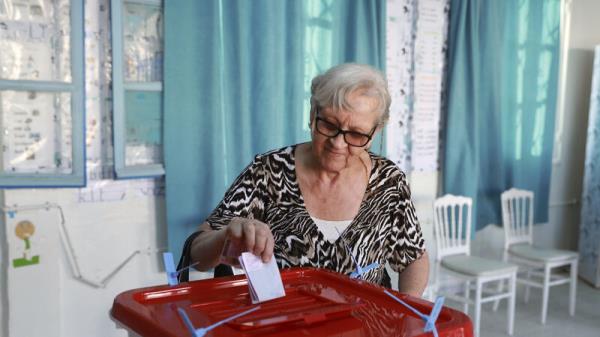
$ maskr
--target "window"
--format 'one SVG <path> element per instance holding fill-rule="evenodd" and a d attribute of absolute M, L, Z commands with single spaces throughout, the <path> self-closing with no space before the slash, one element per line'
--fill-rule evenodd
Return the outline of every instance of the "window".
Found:
<path fill-rule="evenodd" d="M 160 0 L 111 0 L 113 75 L 113 119 L 115 172 L 117 178 L 135 178 L 159 176 L 164 175 L 162 144 L 163 99 L 162 90 L 163 48 L 163 12 Z"/>
<path fill-rule="evenodd" d="M 0 1 L 0 93 L 0 142 L 2 149 L 0 160 L 0 187 L 72 187 L 85 185 L 84 103 L 83 2 L 66 0 L 33 2 L 20 0 Z"/>

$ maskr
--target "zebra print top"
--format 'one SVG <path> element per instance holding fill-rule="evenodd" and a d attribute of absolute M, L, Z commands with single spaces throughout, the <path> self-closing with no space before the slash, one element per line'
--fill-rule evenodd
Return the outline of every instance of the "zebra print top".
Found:
<path fill-rule="evenodd" d="M 369 152 L 372 164 L 369 180 L 358 214 L 335 242 L 327 241 L 307 212 L 297 180 L 295 166 L 295 145 L 256 156 L 252 163 L 239 175 L 222 200 L 206 221 L 213 230 L 221 229 L 234 217 L 245 217 L 257 219 L 269 225 L 275 240 L 274 256 L 280 269 L 294 266 L 326 268 L 340 273 L 349 274 L 357 269 L 343 242 L 348 245 L 362 267 L 378 261 L 379 267 L 362 274 L 364 279 L 390 288 L 390 281 L 384 267 L 387 261 L 394 270 L 400 272 L 424 253 L 424 241 L 404 173 L 391 161 Z"/>

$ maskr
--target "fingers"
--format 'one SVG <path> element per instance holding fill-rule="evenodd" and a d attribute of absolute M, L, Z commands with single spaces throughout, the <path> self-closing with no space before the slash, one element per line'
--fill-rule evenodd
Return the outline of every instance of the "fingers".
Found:
<path fill-rule="evenodd" d="M 273 254 L 274 244 L 274 239 L 269 227 L 265 223 L 256 224 L 256 236 L 255 245 L 253 253 L 258 256 L 262 258 L 263 262 L 269 262 Z"/>
<path fill-rule="evenodd" d="M 274 245 L 274 241 L 273 236 L 268 225 L 258 220 L 242 218 L 233 218 L 229 224 L 227 230 L 228 237 L 239 244 L 243 249 L 241 250 L 250 252 L 257 256 L 260 256 L 263 262 L 269 262 L 273 255 Z"/>
<path fill-rule="evenodd" d="M 274 245 L 274 239 L 272 235 L 269 230 L 269 237 L 268 237 L 265 245 L 265 249 L 263 251 L 261 256 L 263 261 L 265 263 L 270 261 L 273 255 Z"/>
<path fill-rule="evenodd" d="M 255 241 L 255 226 L 253 222 L 246 222 L 243 226 L 243 242 L 247 251 L 252 252 L 254 251 Z"/>
<path fill-rule="evenodd" d="M 245 219 L 239 218 L 233 218 L 227 227 L 227 236 L 234 241 L 240 241 L 242 238 L 243 220 Z"/>
<path fill-rule="evenodd" d="M 256 226 L 255 233 L 255 242 L 254 249 L 250 251 L 252 251 L 256 256 L 261 256 L 263 252 L 265 249 L 268 238 L 267 234 L 268 230 L 266 230 L 261 226 Z"/>

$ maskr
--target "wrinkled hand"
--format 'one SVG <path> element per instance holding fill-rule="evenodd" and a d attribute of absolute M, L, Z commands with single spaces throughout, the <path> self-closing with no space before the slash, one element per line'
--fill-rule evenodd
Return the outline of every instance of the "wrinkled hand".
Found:
<path fill-rule="evenodd" d="M 269 262 L 273 255 L 274 243 L 274 239 L 272 234 L 268 225 L 258 220 L 237 217 L 232 219 L 228 225 L 224 230 L 225 240 L 225 246 L 223 255 L 227 258 L 232 258 L 232 255 L 238 256 L 245 251 L 250 252 L 257 256 L 261 257 L 263 262 Z M 229 247 L 227 241 L 229 241 Z"/>

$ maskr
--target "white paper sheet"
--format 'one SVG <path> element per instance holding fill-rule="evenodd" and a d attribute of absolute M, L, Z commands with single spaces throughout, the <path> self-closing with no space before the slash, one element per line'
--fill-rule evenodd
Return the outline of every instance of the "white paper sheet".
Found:
<path fill-rule="evenodd" d="M 261 258 L 251 253 L 245 252 L 241 254 L 239 261 L 247 276 L 252 303 L 257 303 L 285 296 L 285 292 L 278 267 L 277 266 L 274 257 L 268 263 L 264 263 Z"/>

